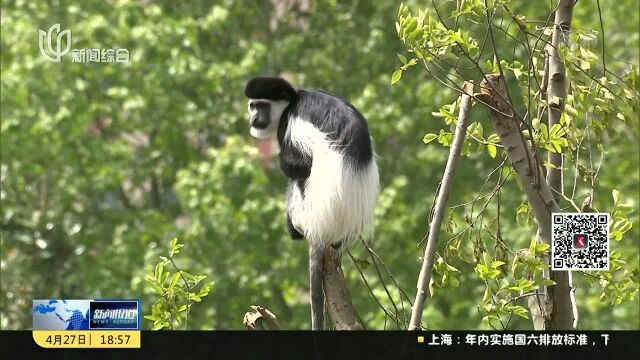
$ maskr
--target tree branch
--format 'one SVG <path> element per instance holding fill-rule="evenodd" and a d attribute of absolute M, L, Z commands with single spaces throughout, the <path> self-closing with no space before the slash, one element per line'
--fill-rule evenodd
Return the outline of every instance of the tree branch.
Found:
<path fill-rule="evenodd" d="M 243 324 L 250 330 L 279 330 L 280 328 L 276 317 L 269 309 L 261 307 L 262 306 L 252 305 L 251 308 L 252 310 L 244 314 Z"/>
<path fill-rule="evenodd" d="M 323 260 L 323 289 L 328 312 L 334 324 L 336 330 L 363 330 L 364 328 L 353 307 L 348 289 L 345 282 L 343 273 L 341 268 L 340 255 L 337 250 L 330 246 L 325 249 Z M 252 311 L 245 313 L 243 322 L 249 330 L 278 330 L 280 327 L 274 314 L 267 309 L 260 306 L 251 305 Z"/>
<path fill-rule="evenodd" d="M 423 261 L 417 285 L 417 292 L 412 311 L 409 329 L 420 329 L 421 320 L 425 302 L 429 289 L 435 255 L 439 238 L 439 233 L 442 222 L 447 206 L 446 206 L 455 173 L 457 162 L 460 156 L 466 132 L 472 101 L 473 86 L 473 82 L 465 82 L 463 86 L 463 93 L 461 97 L 460 109 L 455 133 L 441 185 L 435 205 L 433 217 L 430 224 L 427 243 L 424 254 Z"/>
<path fill-rule="evenodd" d="M 333 247 L 329 246 L 325 251 L 324 256 L 323 287 L 328 311 L 336 330 L 363 330 L 364 328 L 353 308 L 350 295 L 344 279 L 339 254 Z"/>

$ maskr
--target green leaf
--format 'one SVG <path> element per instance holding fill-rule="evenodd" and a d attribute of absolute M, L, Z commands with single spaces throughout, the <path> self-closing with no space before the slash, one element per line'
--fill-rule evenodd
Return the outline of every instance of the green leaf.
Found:
<path fill-rule="evenodd" d="M 540 283 L 541 286 L 551 286 L 556 285 L 556 282 L 554 280 L 548 279 L 543 279 Z"/>
<path fill-rule="evenodd" d="M 155 267 L 155 271 L 154 276 L 159 282 L 161 279 L 161 277 L 163 273 L 163 269 L 164 265 L 163 263 L 158 263 Z"/>
<path fill-rule="evenodd" d="M 491 263 L 491 267 L 495 269 L 505 264 L 505 262 L 501 261 L 494 261 Z"/>
<path fill-rule="evenodd" d="M 622 219 L 618 220 L 614 223 L 613 228 L 615 231 L 619 231 L 622 235 L 626 232 L 632 227 L 632 223 L 630 222 L 626 219 Z"/>
<path fill-rule="evenodd" d="M 213 283 L 210 283 L 203 285 L 198 294 L 199 297 L 206 297 L 210 291 L 211 287 Z"/>
<path fill-rule="evenodd" d="M 488 302 L 491 298 L 491 291 L 489 287 L 487 287 L 484 294 L 483 298 L 483 302 Z"/>
<path fill-rule="evenodd" d="M 535 248 L 536 249 L 536 253 L 539 253 L 547 251 L 550 247 L 550 245 L 546 243 L 539 243 L 541 244 L 537 244 Z"/>
<path fill-rule="evenodd" d="M 448 264 L 446 264 L 447 270 L 451 272 L 458 272 L 460 271 L 456 268 Z"/>
<path fill-rule="evenodd" d="M 173 289 L 179 280 L 180 278 L 180 273 L 178 272 L 176 272 L 172 277 L 168 287 L 168 290 L 173 290 Z"/>
<path fill-rule="evenodd" d="M 517 78 L 515 79 L 519 79 L 519 78 L 522 74 L 522 70 L 518 68 L 514 68 L 513 70 L 514 76 Z"/>
<path fill-rule="evenodd" d="M 151 285 L 156 292 L 156 293 L 161 294 L 165 293 L 164 292 L 164 289 L 156 283 L 151 284 Z"/>
<path fill-rule="evenodd" d="M 618 203 L 620 196 L 620 192 L 618 190 L 614 189 L 612 191 L 612 195 L 614 203 L 614 205 Z"/>
<path fill-rule="evenodd" d="M 401 79 L 402 74 L 402 70 L 397 70 L 392 74 L 391 79 L 391 85 L 393 85 Z"/>
<path fill-rule="evenodd" d="M 487 150 L 491 158 L 495 158 L 497 154 L 497 148 L 496 146 L 492 144 L 488 144 L 487 146 Z"/>
<path fill-rule="evenodd" d="M 482 318 L 482 322 L 486 324 L 486 325 L 490 325 L 492 320 L 494 321 L 498 321 L 499 319 L 499 317 L 495 315 L 487 315 Z"/>
<path fill-rule="evenodd" d="M 427 144 L 434 140 L 438 138 L 438 135 L 431 133 L 429 133 L 424 136 L 423 141 L 424 144 Z"/>
<path fill-rule="evenodd" d="M 415 30 L 418 24 L 417 23 L 417 18 L 414 17 L 409 20 L 409 22 L 404 26 L 403 30 L 405 33 L 409 33 Z"/>
<path fill-rule="evenodd" d="M 513 313 L 514 314 L 525 319 L 529 319 L 528 314 L 528 310 L 525 308 L 521 306 L 509 306 L 507 310 L 508 311 L 512 311 Z"/>
<path fill-rule="evenodd" d="M 482 139 L 483 137 L 483 128 L 482 124 L 478 122 L 474 122 L 469 128 L 469 132 L 471 132 L 471 134 L 477 137 Z"/>
<path fill-rule="evenodd" d="M 175 255 L 179 253 L 180 251 L 179 249 L 183 247 L 184 245 L 178 243 L 178 238 L 173 238 L 171 244 L 171 248 L 169 253 L 169 257 L 171 258 Z"/>
<path fill-rule="evenodd" d="M 526 292 L 532 290 L 534 285 L 534 282 L 530 280 L 526 279 L 521 279 L 518 286 L 521 290 Z"/>
<path fill-rule="evenodd" d="M 557 137 L 558 132 L 562 129 L 562 127 L 559 123 L 555 123 L 550 129 L 549 132 L 549 136 L 550 138 L 554 138 Z"/>
<path fill-rule="evenodd" d="M 422 27 L 417 27 L 416 29 L 409 34 L 409 41 L 413 41 L 414 40 L 419 36 L 423 34 L 424 30 Z"/>
<path fill-rule="evenodd" d="M 397 54 L 398 58 L 399 58 L 403 65 L 406 65 L 408 61 L 406 57 L 400 54 Z"/>
<path fill-rule="evenodd" d="M 536 249 L 537 241 L 535 237 L 531 240 L 529 250 L 529 256 L 531 257 L 535 256 L 536 252 Z"/>
<path fill-rule="evenodd" d="M 486 252 L 483 252 L 482 255 L 483 259 L 483 263 L 484 267 L 488 269 L 493 261 L 492 257 Z"/>
<path fill-rule="evenodd" d="M 491 143 L 495 143 L 499 142 L 500 139 L 499 135 L 494 133 L 495 134 L 491 134 L 487 139 L 487 141 Z"/>
<path fill-rule="evenodd" d="M 519 26 L 526 29 L 528 26 L 526 19 L 527 18 L 523 15 L 519 14 L 514 16 L 513 17 L 513 18 Z"/>

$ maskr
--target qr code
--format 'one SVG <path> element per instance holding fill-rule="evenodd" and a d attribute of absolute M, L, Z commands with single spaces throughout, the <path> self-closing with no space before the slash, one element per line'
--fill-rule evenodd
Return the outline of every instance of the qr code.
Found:
<path fill-rule="evenodd" d="M 552 213 L 552 270 L 609 270 L 609 213 Z"/>

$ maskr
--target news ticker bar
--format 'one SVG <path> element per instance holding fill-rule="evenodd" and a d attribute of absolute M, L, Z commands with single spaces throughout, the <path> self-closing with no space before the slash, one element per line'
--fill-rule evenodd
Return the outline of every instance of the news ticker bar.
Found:
<path fill-rule="evenodd" d="M 133 350 L 139 359 L 182 358 L 188 357 L 205 359 L 216 358 L 287 359 L 332 358 L 345 358 L 345 354 L 352 354 L 349 358 L 361 359 L 380 358 L 382 354 L 399 354 L 395 358 L 433 359 L 435 354 L 454 354 L 461 359 L 468 354 L 470 359 L 484 352 L 493 358 L 501 351 L 521 352 L 529 358 L 540 358 L 558 353 L 565 357 L 570 352 L 585 353 L 585 358 L 620 359 L 640 358 L 640 349 L 637 345 L 640 331 L 552 331 L 548 332 L 532 331 L 445 331 L 325 331 L 321 332 L 282 330 L 278 331 L 249 331 L 227 330 L 203 331 L 156 331 L 118 330 L 38 330 L 0 331 L 0 352 L 8 352 L 20 359 L 73 359 L 68 355 L 80 351 L 78 359 L 86 357 L 89 346 L 102 347 L 101 352 L 112 352 L 111 358 L 119 358 Z M 43 351 L 42 345 L 53 350 Z M 322 356 L 314 355 L 319 350 Z M 116 335 L 131 335 L 128 339 L 123 336 Z M 77 335 L 85 335 L 84 340 Z"/>
<path fill-rule="evenodd" d="M 63 330 L 32 330 L 33 340 L 40 346 L 46 348 L 141 348 L 141 330 L 75 330 L 71 331 Z"/>

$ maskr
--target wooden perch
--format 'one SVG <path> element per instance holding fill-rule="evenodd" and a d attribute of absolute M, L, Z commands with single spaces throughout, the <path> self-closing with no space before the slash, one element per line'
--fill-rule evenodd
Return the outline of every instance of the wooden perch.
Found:
<path fill-rule="evenodd" d="M 476 95 L 477 99 L 487 105 L 490 119 L 496 132 L 499 136 L 508 158 L 516 173 L 533 211 L 538 227 L 538 236 L 540 241 L 547 244 L 551 244 L 551 214 L 561 212 L 552 191 L 545 180 L 541 166 L 534 153 L 520 133 L 520 128 L 514 116 L 512 104 L 508 103 L 506 92 L 506 86 L 500 74 L 488 74 L 481 84 L 481 93 Z M 567 273 L 563 271 L 555 271 L 550 273 L 550 278 L 556 282 L 555 286 L 547 287 L 546 291 L 537 296 L 531 296 L 529 305 L 534 324 L 535 330 L 570 329 L 573 321 L 567 321 L 567 317 L 573 318 Z M 549 263 L 548 255 L 544 260 Z"/>
<path fill-rule="evenodd" d="M 244 325 L 250 330 L 279 330 L 280 328 L 275 315 L 267 309 L 256 305 L 251 306 L 252 311 L 245 313 L 243 321 Z"/>
<path fill-rule="evenodd" d="M 337 250 L 330 246 L 325 251 L 323 259 L 323 287 L 326 305 L 328 312 L 336 330 L 363 330 L 364 328 L 353 307 L 350 296 L 341 267 L 340 255 Z M 275 315 L 267 309 L 260 306 L 252 305 L 251 307 L 252 311 L 245 313 L 243 323 L 250 330 L 279 330 L 280 328 Z"/>
<path fill-rule="evenodd" d="M 352 304 L 350 295 L 344 279 L 339 254 L 333 247 L 330 246 L 325 250 L 324 257 L 323 287 L 328 311 L 336 330 L 363 330 L 364 328 L 356 314 Z"/>
<path fill-rule="evenodd" d="M 417 285 L 417 291 L 416 296 L 412 310 L 409 330 L 421 329 L 421 320 L 425 301 L 429 293 L 429 285 L 431 278 L 437 245 L 439 240 L 439 234 L 456 168 L 457 162 L 460 156 L 465 137 L 472 102 L 473 82 L 465 82 L 463 86 L 464 93 L 461 96 L 460 110 L 453 141 L 450 150 L 440 189 L 435 203 L 433 216 L 429 228 L 428 239 L 424 254 L 423 261 Z"/>

